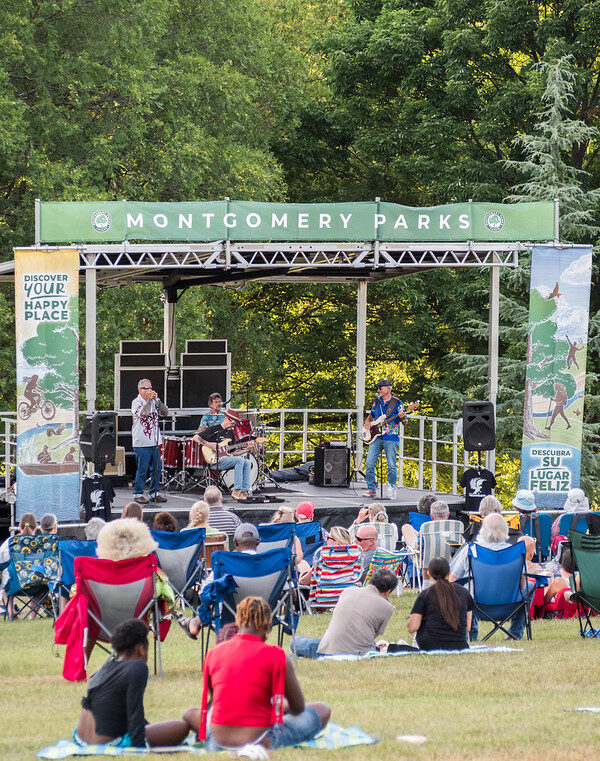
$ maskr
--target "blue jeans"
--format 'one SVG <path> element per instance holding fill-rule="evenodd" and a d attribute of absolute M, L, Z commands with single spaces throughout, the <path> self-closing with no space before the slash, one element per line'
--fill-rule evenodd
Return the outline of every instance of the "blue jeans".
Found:
<path fill-rule="evenodd" d="M 381 436 L 368 446 L 369 448 L 366 461 L 366 478 L 368 490 L 374 492 L 376 491 L 376 475 L 375 470 L 378 459 L 382 452 L 385 452 L 388 469 L 388 483 L 392 486 L 396 487 L 397 477 L 397 457 L 399 442 L 390 440 L 384 440 Z"/>
<path fill-rule="evenodd" d="M 159 492 L 159 486 L 161 471 L 161 460 L 156 446 L 146 446 L 142 447 L 134 447 L 134 451 L 136 460 L 136 472 L 133 498 L 143 496 L 145 483 L 148 476 L 148 471 L 150 471 L 150 479 L 149 496 L 154 498 Z"/>
<path fill-rule="evenodd" d="M 513 616 L 510 621 L 510 625 L 508 632 L 514 639 L 522 639 L 524 634 L 527 618 L 526 607 L 522 606 Z M 475 609 L 472 613 L 472 620 L 470 634 L 470 641 L 476 641 L 478 637 L 478 622 Z M 533 582 L 527 581 L 527 595 L 531 595 L 535 586 Z"/>
<path fill-rule="evenodd" d="M 250 488 L 251 461 L 241 456 L 225 456 L 219 458 L 218 465 L 219 470 L 225 470 L 234 469 L 234 489 L 249 492 Z"/>
<path fill-rule="evenodd" d="M 296 653 L 298 657 L 313 658 L 313 659 L 318 657 L 317 649 L 321 641 L 321 638 L 312 638 L 300 636 L 296 636 L 295 639 Z"/>
<path fill-rule="evenodd" d="M 269 739 L 270 748 L 274 750 L 279 748 L 293 746 L 312 739 L 318 734 L 322 727 L 320 716 L 314 708 L 307 706 L 303 712 L 297 715 L 284 714 L 284 724 L 274 724 L 260 739 Z M 209 752 L 215 752 L 228 749 L 218 745 L 210 733 L 210 725 L 207 725 L 207 739 L 204 748 Z"/>

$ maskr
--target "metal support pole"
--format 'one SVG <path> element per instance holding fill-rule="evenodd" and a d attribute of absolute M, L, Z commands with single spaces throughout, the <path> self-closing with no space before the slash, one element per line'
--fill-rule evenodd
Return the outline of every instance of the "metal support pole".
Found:
<path fill-rule="evenodd" d="M 41 205 L 40 199 L 36 198 L 34 204 L 34 231 L 35 245 L 37 246 L 41 245 L 41 217 L 40 213 L 41 209 Z"/>
<path fill-rule="evenodd" d="M 554 244 L 557 245 L 560 243 L 560 231 L 559 223 L 560 225 L 559 206 L 559 199 L 555 197 L 554 202 Z"/>
<path fill-rule="evenodd" d="M 356 387 L 355 394 L 357 422 L 356 427 L 357 433 L 362 429 L 365 404 L 366 362 L 366 336 L 367 314 L 367 281 L 360 281 L 357 287 L 357 327 L 356 350 Z M 363 441 L 357 434 L 356 445 L 355 467 L 362 471 L 363 453 Z"/>
<path fill-rule="evenodd" d="M 97 276 L 96 269 L 90 267 L 86 269 L 85 279 L 86 285 L 85 297 L 86 307 L 86 404 L 88 413 L 94 413 L 96 404 L 97 384 L 97 339 L 96 335 L 97 319 Z"/>
<path fill-rule="evenodd" d="M 177 292 L 175 288 L 166 288 L 164 292 L 164 320 L 163 335 L 164 351 L 167 356 L 167 364 L 168 368 L 177 366 L 176 335 L 176 306 Z"/>
<path fill-rule="evenodd" d="M 488 399 L 494 406 L 495 413 L 498 389 L 498 364 L 499 342 L 499 310 L 500 288 L 500 266 L 491 266 L 489 277 L 490 286 L 489 293 L 489 328 L 488 351 Z M 487 466 L 490 471 L 495 472 L 495 449 L 486 453 Z M 494 254 L 494 262 L 498 255 Z"/>

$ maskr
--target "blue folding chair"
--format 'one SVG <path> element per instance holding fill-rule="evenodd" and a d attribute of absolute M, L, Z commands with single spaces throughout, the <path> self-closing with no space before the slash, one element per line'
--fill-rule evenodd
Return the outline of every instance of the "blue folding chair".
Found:
<path fill-rule="evenodd" d="M 315 552 L 324 545 L 323 532 L 321 524 L 317 521 L 300 523 L 295 524 L 295 534 L 299 539 L 302 548 L 304 559 L 308 564 L 312 566 Z"/>
<path fill-rule="evenodd" d="M 151 530 L 152 536 L 158 544 L 156 552 L 159 566 L 166 575 L 175 594 L 176 602 L 185 610 L 187 599 L 191 597 L 196 584 L 199 584 L 203 574 L 204 566 L 203 550 L 207 531 L 203 528 L 197 528 L 178 532 Z"/>
<path fill-rule="evenodd" d="M 259 524 L 257 527 L 261 541 L 257 548 L 258 553 L 263 553 L 272 549 L 285 548 L 294 549 L 295 524 L 291 523 L 284 523 L 280 524 Z"/>
<path fill-rule="evenodd" d="M 235 591 L 224 593 L 219 612 L 220 621 L 216 622 L 217 632 L 221 625 L 235 620 L 235 614 L 238 603 L 249 596 L 258 596 L 269 602 L 273 615 L 273 624 L 278 630 L 278 644 L 282 645 L 284 633 L 291 635 L 293 651 L 295 652 L 295 631 L 298 616 L 294 613 L 293 594 L 297 586 L 292 553 L 289 548 L 278 548 L 254 555 L 236 552 L 216 551 L 212 557 L 212 570 L 216 581 L 225 576 L 232 576 L 235 583 Z"/>
<path fill-rule="evenodd" d="M 527 585 L 521 588 L 521 581 L 527 575 L 524 542 L 517 542 L 516 544 L 500 550 L 493 550 L 474 543 L 470 544 L 468 550 L 469 574 L 477 618 L 493 623 L 493 629 L 483 638 L 482 642 L 486 641 L 499 629 L 508 635 L 508 631 L 504 627 L 507 622 L 524 607 L 527 637 L 531 640 L 530 595 Z"/>
<path fill-rule="evenodd" d="M 16 535 L 11 537 L 9 545 L 10 562 L 7 568 L 9 577 L 5 591 L 9 600 L 8 607 L 14 611 L 14 600 L 19 599 L 22 603 L 20 613 L 26 619 L 34 613 L 49 616 L 55 619 L 58 615 L 57 594 L 60 573 L 59 548 L 59 534 Z"/>
<path fill-rule="evenodd" d="M 538 563 L 549 557 L 551 546 L 551 530 L 553 519 L 551 515 L 547 513 L 540 513 L 536 515 L 526 516 L 521 516 L 521 530 L 524 535 L 532 537 L 536 539 L 536 551 L 535 556 Z"/>
<path fill-rule="evenodd" d="M 409 519 L 408 521 L 411 526 L 417 531 L 419 531 L 421 526 L 426 522 L 431 521 L 431 517 L 427 514 L 425 514 L 413 511 L 409 511 L 408 515 Z"/>
<path fill-rule="evenodd" d="M 93 540 L 59 539 L 59 545 L 61 572 L 60 579 L 60 594 L 64 597 L 68 597 L 71 588 L 75 581 L 74 564 L 75 558 L 80 557 L 96 557 L 97 542 Z"/>
<path fill-rule="evenodd" d="M 588 524 L 587 519 L 589 513 L 566 513 L 561 516 L 559 526 L 559 535 L 568 536 L 568 531 L 575 531 L 582 534 L 586 534 L 588 530 Z"/>

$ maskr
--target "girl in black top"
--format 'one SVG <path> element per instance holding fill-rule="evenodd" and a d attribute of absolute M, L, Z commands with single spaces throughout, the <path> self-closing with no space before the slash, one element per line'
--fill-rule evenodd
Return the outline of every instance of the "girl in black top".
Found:
<path fill-rule="evenodd" d="M 450 569 L 447 559 L 439 557 L 430 561 L 428 571 L 434 583 L 418 595 L 413 606 L 407 625 L 408 631 L 416 634 L 417 643 L 420 650 L 458 650 L 468 648 L 467 634 L 471 626 L 472 611 L 474 606 L 472 597 L 464 587 L 448 581 Z"/>
<path fill-rule="evenodd" d="M 145 720 L 143 698 L 148 676 L 148 630 L 144 622 L 138 619 L 131 619 L 116 627 L 110 641 L 115 653 L 90 679 L 87 696 L 82 699 L 82 712 L 73 736 L 77 744 L 110 744 L 122 747 L 170 746 L 181 744 L 191 729 L 186 719 L 169 721 L 151 725 Z"/>

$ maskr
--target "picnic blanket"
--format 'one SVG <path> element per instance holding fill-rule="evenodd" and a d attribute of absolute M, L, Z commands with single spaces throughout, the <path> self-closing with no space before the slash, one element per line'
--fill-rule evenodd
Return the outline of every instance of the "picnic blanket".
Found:
<path fill-rule="evenodd" d="M 144 755 L 163 752 L 184 752 L 196 754 L 206 754 L 203 743 L 195 743 L 195 735 L 190 735 L 187 743 L 167 749 L 163 748 L 148 749 L 138 748 L 121 748 L 105 745 L 91 745 L 84 747 L 78 745 L 71 740 L 63 739 L 54 745 L 46 747 L 36 754 L 38 758 L 53 759 L 62 759 L 72 756 L 82 756 L 103 755 L 107 756 Z M 373 744 L 379 741 L 357 726 L 346 728 L 340 726 L 330 721 L 326 728 L 313 740 L 302 743 L 295 747 L 310 748 L 324 750 L 331 750 L 360 745 Z"/>
<path fill-rule="evenodd" d="M 353 661 L 389 657 L 395 657 L 415 655 L 421 656 L 442 655 L 456 655 L 498 652 L 506 653 L 515 652 L 521 652 L 523 648 L 516 648 L 502 645 L 498 646 L 472 645 L 470 648 L 461 650 L 401 651 L 396 652 L 384 653 L 377 651 L 370 651 L 362 655 L 352 655 L 348 654 L 334 655 L 323 655 L 316 659 L 322 661 Z"/>

